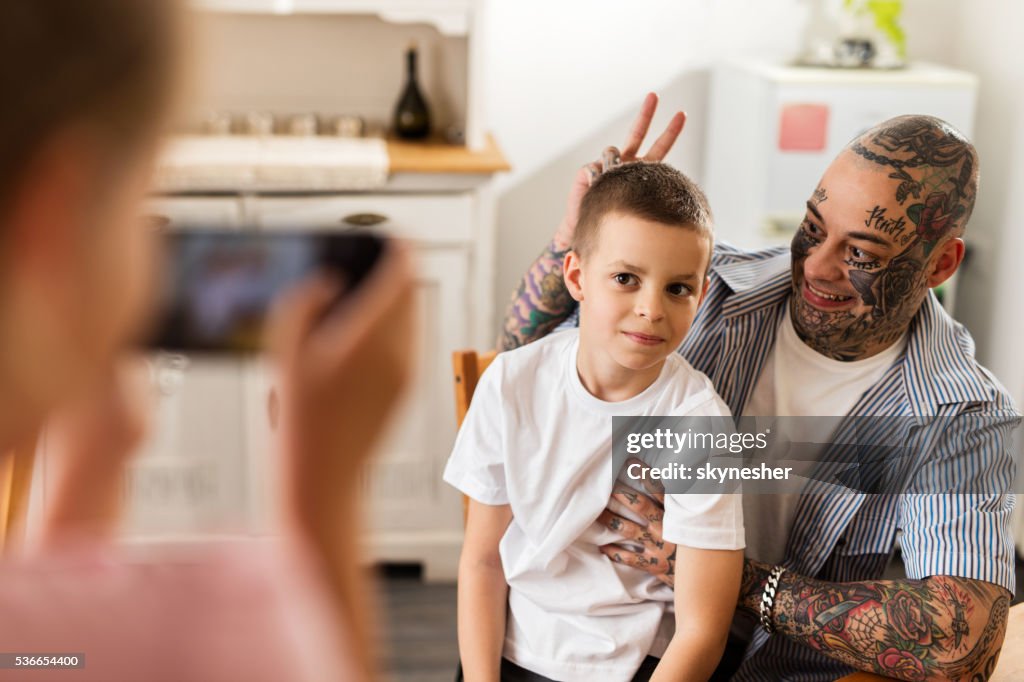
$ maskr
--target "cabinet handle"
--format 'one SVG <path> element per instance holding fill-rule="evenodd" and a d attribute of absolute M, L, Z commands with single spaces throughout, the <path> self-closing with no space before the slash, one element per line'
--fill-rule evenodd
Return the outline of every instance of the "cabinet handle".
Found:
<path fill-rule="evenodd" d="M 369 227 L 383 223 L 388 220 L 388 216 L 372 213 L 358 213 L 344 216 L 340 222 L 355 227 Z"/>

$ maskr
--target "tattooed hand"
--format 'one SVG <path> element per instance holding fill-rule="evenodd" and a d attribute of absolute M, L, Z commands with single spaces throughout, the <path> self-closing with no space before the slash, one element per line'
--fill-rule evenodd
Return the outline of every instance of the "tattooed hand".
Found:
<path fill-rule="evenodd" d="M 887 580 L 835 583 L 803 577 L 788 571 L 782 574 L 772 615 L 777 632 L 855 668 L 898 679 L 923 681 L 933 679 L 986 680 L 994 669 L 1004 637 L 1009 605 L 1009 593 L 1003 588 L 981 581 L 937 575 L 925 580 Z M 741 607 L 756 615 L 770 566 L 749 559 L 745 566 L 741 591 Z"/>
<path fill-rule="evenodd" d="M 556 247 L 560 249 L 568 249 L 571 245 L 583 196 L 597 177 L 604 171 L 619 164 L 637 161 L 662 161 L 672 147 L 684 127 L 686 116 L 684 112 L 677 112 L 670 121 L 665 130 L 645 155 L 639 157 L 639 149 L 648 131 L 657 107 L 658 99 L 656 94 L 650 93 L 646 96 L 639 113 L 633 124 L 625 145 L 621 151 L 613 146 L 605 149 L 600 160 L 586 164 L 577 173 L 568 198 L 565 215 L 556 232 L 554 240 Z"/>
<path fill-rule="evenodd" d="M 646 97 L 622 150 L 612 147 L 605 148 L 601 160 L 584 165 L 577 173 L 568 197 L 565 214 L 556 231 L 553 240 L 529 268 L 513 293 L 505 314 L 502 332 L 497 345 L 503 350 L 510 350 L 543 337 L 569 316 L 574 309 L 575 303 L 567 291 L 562 278 L 562 267 L 565 256 L 572 244 L 582 199 L 594 181 L 605 169 L 621 164 L 641 160 L 654 162 L 663 160 L 682 131 L 686 118 L 684 112 L 677 112 L 659 137 L 644 156 L 639 156 L 639 150 L 647 133 L 656 110 L 658 99 L 653 92 Z"/>
<path fill-rule="evenodd" d="M 636 551 L 621 544 L 612 544 L 601 547 L 601 551 L 614 561 L 647 571 L 669 586 L 674 588 L 676 545 L 664 540 L 662 536 L 664 509 L 664 490 L 658 481 L 645 481 L 648 491 L 644 494 L 621 484 L 613 491 L 612 499 L 627 508 L 637 517 L 645 520 L 644 526 L 606 508 L 598 518 L 598 522 L 621 535 L 626 542 L 640 547 Z"/>

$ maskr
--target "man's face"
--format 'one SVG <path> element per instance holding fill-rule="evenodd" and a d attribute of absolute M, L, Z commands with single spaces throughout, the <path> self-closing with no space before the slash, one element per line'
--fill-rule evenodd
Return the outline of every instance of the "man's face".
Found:
<path fill-rule="evenodd" d="M 579 262 L 579 278 L 569 284 L 581 307 L 581 336 L 608 361 L 618 367 L 633 370 L 643 370 L 657 365 L 681 345 L 694 319 L 705 290 L 705 275 L 710 256 L 710 246 L 706 238 L 690 228 L 666 225 L 621 213 L 611 213 L 603 218 L 595 247 Z"/>
<path fill-rule="evenodd" d="M 790 309 L 794 326 L 803 341 L 825 355 L 845 361 L 868 357 L 893 344 L 906 330 L 928 291 L 929 254 L 946 232 L 934 235 L 932 230 L 942 216 L 925 202 L 904 196 L 904 206 L 899 202 L 898 180 L 869 166 L 851 151 L 844 152 L 832 163 L 807 203 L 806 215 L 791 244 L 793 293 Z"/>

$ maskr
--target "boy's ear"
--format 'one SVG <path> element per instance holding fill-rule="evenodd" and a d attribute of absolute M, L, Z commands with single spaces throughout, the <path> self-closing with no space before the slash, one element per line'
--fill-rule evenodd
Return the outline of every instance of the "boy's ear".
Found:
<path fill-rule="evenodd" d="M 583 301 L 583 276 L 580 257 L 577 252 L 571 250 L 567 253 L 563 262 L 563 276 L 565 284 L 570 295 L 578 302 Z"/>
<path fill-rule="evenodd" d="M 710 277 L 706 275 L 704 279 L 703 285 L 701 291 L 699 300 L 698 305 L 702 303 L 706 296 L 709 290 L 710 281 Z"/>

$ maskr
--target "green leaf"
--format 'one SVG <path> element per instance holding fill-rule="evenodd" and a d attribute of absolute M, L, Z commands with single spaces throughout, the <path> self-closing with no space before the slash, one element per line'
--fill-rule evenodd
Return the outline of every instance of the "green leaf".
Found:
<path fill-rule="evenodd" d="M 916 226 L 920 224 L 921 216 L 925 204 L 917 203 L 919 204 L 914 204 L 907 208 L 906 213 L 915 225 Z"/>
<path fill-rule="evenodd" d="M 902 11 L 902 0 L 867 0 L 867 8 L 874 16 L 876 27 L 892 42 L 901 58 L 906 58 L 906 36 L 899 22 L 900 15 Z"/>

